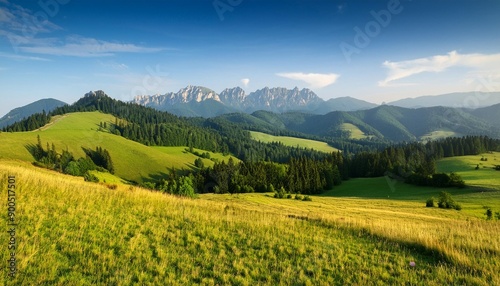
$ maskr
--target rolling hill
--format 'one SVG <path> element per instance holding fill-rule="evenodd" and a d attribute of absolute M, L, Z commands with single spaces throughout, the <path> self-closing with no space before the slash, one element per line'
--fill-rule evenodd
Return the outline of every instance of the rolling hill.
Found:
<path fill-rule="evenodd" d="M 487 122 L 488 122 L 498 128 L 500 128 L 500 104 L 496 104 L 488 107 L 480 108 L 473 110 L 469 110 L 470 113 L 478 118 L 479 118 Z"/>
<path fill-rule="evenodd" d="M 60 116 L 55 116 L 48 125 L 38 130 L 31 132 L 0 133 L 0 141 L 3 148 L 0 149 L 0 159 L 16 159 L 31 162 L 35 160 L 28 151 L 27 147 L 32 144 L 36 144 L 38 134 L 43 143 L 55 144 L 56 150 L 60 152 L 67 149 L 77 157 L 86 157 L 82 147 L 93 149 L 99 146 L 109 151 L 115 166 L 116 175 L 127 180 L 139 182 L 148 181 L 163 174 L 168 174 L 170 168 L 183 169 L 194 168 L 193 161 L 199 157 L 185 151 L 186 147 L 150 147 L 104 131 L 99 131 L 99 122 L 115 123 L 115 116 L 98 112 L 84 112 L 82 113 L 71 113 Z M 203 159 L 205 166 L 214 165 L 211 160 Z M 229 155 L 218 159 L 227 160 Z M 215 157 L 215 153 L 211 153 Z"/>

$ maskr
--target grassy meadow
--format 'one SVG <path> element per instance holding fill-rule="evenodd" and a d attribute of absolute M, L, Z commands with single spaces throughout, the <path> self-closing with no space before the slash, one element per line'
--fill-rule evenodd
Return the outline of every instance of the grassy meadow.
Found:
<path fill-rule="evenodd" d="M 314 196 L 312 202 L 272 198 L 270 194 L 201 195 L 196 199 L 185 199 L 121 184 L 114 190 L 105 184 L 86 183 L 83 179 L 36 168 L 25 162 L 0 160 L 0 184 L 5 190 L 8 175 L 16 175 L 16 218 L 18 222 L 16 255 L 18 272 L 14 279 L 2 275 L 3 285 L 135 285 L 182 285 L 191 284 L 214 285 L 436 285 L 499 285 L 500 225 L 499 221 L 487 221 L 478 214 L 466 210 L 471 206 L 499 199 L 499 192 L 480 193 L 470 189 L 451 191 L 456 200 L 463 204 L 463 211 L 424 208 L 424 200 L 437 189 L 412 189 L 380 178 L 348 181 L 323 196 Z M 6 245 L 0 259 L 6 263 L 8 256 Z M 7 242 L 8 232 L 1 231 L 0 239 Z M 414 268 L 409 265 L 412 260 L 417 264 Z"/>
<path fill-rule="evenodd" d="M 85 157 L 82 147 L 94 149 L 97 145 L 109 151 L 113 161 L 116 175 L 121 178 L 138 182 L 148 181 L 163 174 L 168 174 L 170 168 L 183 169 L 194 168 L 194 160 L 199 157 L 185 151 L 186 147 L 150 147 L 109 133 L 105 131 L 99 131 L 99 122 L 105 122 L 109 125 L 115 123 L 115 118 L 111 115 L 98 112 L 69 113 L 62 116 L 55 116 L 49 124 L 38 130 L 31 132 L 18 132 L 12 133 L 0 132 L 0 159 L 16 159 L 26 161 L 35 161 L 26 146 L 37 144 L 37 136 L 39 134 L 45 149 L 45 143 L 55 144 L 57 152 L 67 149 L 77 157 Z M 217 155 L 211 152 L 212 157 L 221 160 L 228 160 L 229 156 Z M 205 166 L 210 166 L 214 164 L 211 160 L 203 159 Z M 197 151 L 204 152 L 202 149 Z"/>
<path fill-rule="evenodd" d="M 349 131 L 350 133 L 350 138 L 353 139 L 357 139 L 357 140 L 369 138 L 371 136 L 368 136 L 361 130 L 355 125 L 350 123 L 343 123 L 342 125 L 341 123 L 340 129 L 344 131 Z"/>
<path fill-rule="evenodd" d="M 442 172 L 455 172 L 461 175 L 461 176 L 468 185 L 489 189 L 500 190 L 500 172 L 493 169 L 496 165 L 500 165 L 500 152 L 493 152 L 484 154 L 472 156 L 466 156 L 447 158 L 438 161 L 437 165 L 437 169 Z M 481 161 L 481 157 L 487 159 L 487 161 Z M 478 165 L 479 169 L 475 170 Z"/>
<path fill-rule="evenodd" d="M 335 152 L 339 150 L 329 145 L 325 142 L 299 138 L 294 137 L 280 136 L 276 136 L 254 131 L 250 131 L 252 139 L 258 141 L 265 143 L 280 142 L 286 146 L 306 148 L 324 152 L 328 153 Z"/>

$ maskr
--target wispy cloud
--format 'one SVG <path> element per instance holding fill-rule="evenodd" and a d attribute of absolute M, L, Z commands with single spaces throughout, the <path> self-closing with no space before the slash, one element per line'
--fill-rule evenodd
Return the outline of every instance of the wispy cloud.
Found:
<path fill-rule="evenodd" d="M 163 50 L 160 48 L 149 48 L 127 43 L 115 43 L 96 39 L 77 36 L 70 36 L 63 42 L 61 42 L 31 46 L 26 46 L 20 47 L 21 51 L 30 53 L 51 55 L 60 56 L 91 57 L 101 57 L 112 56 L 116 53 L 144 53 L 157 52 Z"/>
<path fill-rule="evenodd" d="M 488 55 L 476 53 L 472 54 L 460 54 L 456 51 L 452 51 L 445 55 L 438 55 L 424 58 L 395 62 L 385 61 L 382 66 L 389 70 L 386 78 L 377 84 L 382 87 L 401 85 L 403 84 L 395 84 L 394 82 L 414 75 L 426 72 L 432 72 L 436 73 L 443 72 L 452 67 L 460 66 L 478 69 L 494 69 L 499 70 L 500 62 L 500 54 L 492 54 Z M 406 83 L 402 85 L 408 85 Z"/>
<path fill-rule="evenodd" d="M 78 35 L 72 35 L 60 38 L 47 37 L 47 34 L 60 30 L 65 31 L 60 27 L 53 23 L 47 18 L 42 21 L 36 17 L 36 13 L 19 5 L 12 4 L 4 0 L 0 0 L 3 6 L 0 9 L 0 37 L 6 37 L 10 42 L 16 52 L 61 56 L 88 57 L 103 57 L 112 56 L 118 53 L 144 53 L 157 52 L 165 49 L 140 46 L 132 43 L 127 43 L 108 41 L 85 37 Z"/>
<path fill-rule="evenodd" d="M 26 56 L 15 54 L 4 53 L 0 52 L 0 57 L 7 58 L 14 60 L 23 61 L 27 60 L 34 61 L 50 61 L 49 59 L 38 57 L 30 56 Z"/>
<path fill-rule="evenodd" d="M 241 81 L 244 87 L 248 87 L 250 80 L 249 78 L 244 78 L 242 79 L 241 80 Z"/>
<path fill-rule="evenodd" d="M 340 75 L 332 73 L 327 74 L 311 73 L 305 73 L 298 72 L 294 73 L 277 73 L 276 75 L 281 77 L 288 78 L 294 80 L 299 80 L 307 83 L 310 87 L 315 88 L 322 88 L 330 85 L 336 82 Z"/>
<path fill-rule="evenodd" d="M 5 6 L 0 8 L 0 30 L 8 31 L 12 33 L 17 33 L 29 38 L 39 33 L 48 33 L 53 31 L 63 29 L 47 19 L 40 21 L 31 10 L 25 8 L 19 5 L 13 4 L 6 1 L 0 0 L 0 3 L 5 4 Z"/>

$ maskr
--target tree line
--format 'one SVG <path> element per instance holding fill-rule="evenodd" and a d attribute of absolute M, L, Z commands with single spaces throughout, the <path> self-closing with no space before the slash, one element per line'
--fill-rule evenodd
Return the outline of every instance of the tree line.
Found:
<path fill-rule="evenodd" d="M 37 113 L 27 117 L 20 121 L 14 123 L 9 126 L 4 127 L 2 130 L 5 132 L 22 132 L 35 130 L 44 126 L 49 123 L 52 117 L 44 111 L 41 113 Z"/>
<path fill-rule="evenodd" d="M 445 187 L 465 187 L 465 182 L 456 174 L 436 173 L 436 160 L 454 155 L 445 150 L 459 150 L 458 154 L 469 155 L 475 155 L 489 151 L 500 151 L 500 140 L 489 138 L 485 136 L 468 136 L 460 138 L 450 138 L 424 143 L 415 142 L 395 145 L 376 152 L 362 152 L 355 155 L 347 156 L 339 152 L 330 154 L 323 158 L 303 157 L 294 157 L 285 163 L 281 163 L 261 161 L 243 161 L 236 164 L 232 159 L 227 162 L 217 162 L 213 167 L 207 168 L 202 167 L 188 175 L 193 188 L 198 193 L 208 192 L 221 193 L 270 192 L 282 190 L 286 193 L 305 194 L 317 194 L 333 188 L 349 178 L 379 177 L 386 175 L 402 180 L 408 183 L 422 186 Z"/>

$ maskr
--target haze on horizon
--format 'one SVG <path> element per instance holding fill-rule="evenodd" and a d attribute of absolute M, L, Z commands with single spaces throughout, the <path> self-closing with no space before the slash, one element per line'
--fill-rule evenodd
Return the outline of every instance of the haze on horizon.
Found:
<path fill-rule="evenodd" d="M 308 1 L 246 0 L 100 1 L 58 0 L 24 1 L 0 0 L 0 84 L 2 88 L 0 114 L 42 98 L 50 97 L 72 103 L 90 90 L 103 90 L 112 97 L 130 101 L 135 95 L 174 92 L 188 85 L 205 86 L 219 92 L 228 87 L 240 86 L 248 93 L 264 87 L 309 88 L 324 99 L 347 96 L 378 103 L 411 97 L 466 91 L 500 91 L 500 38 L 497 30 L 500 25 L 500 1 L 444 1 L 377 0 L 371 1 Z"/>

